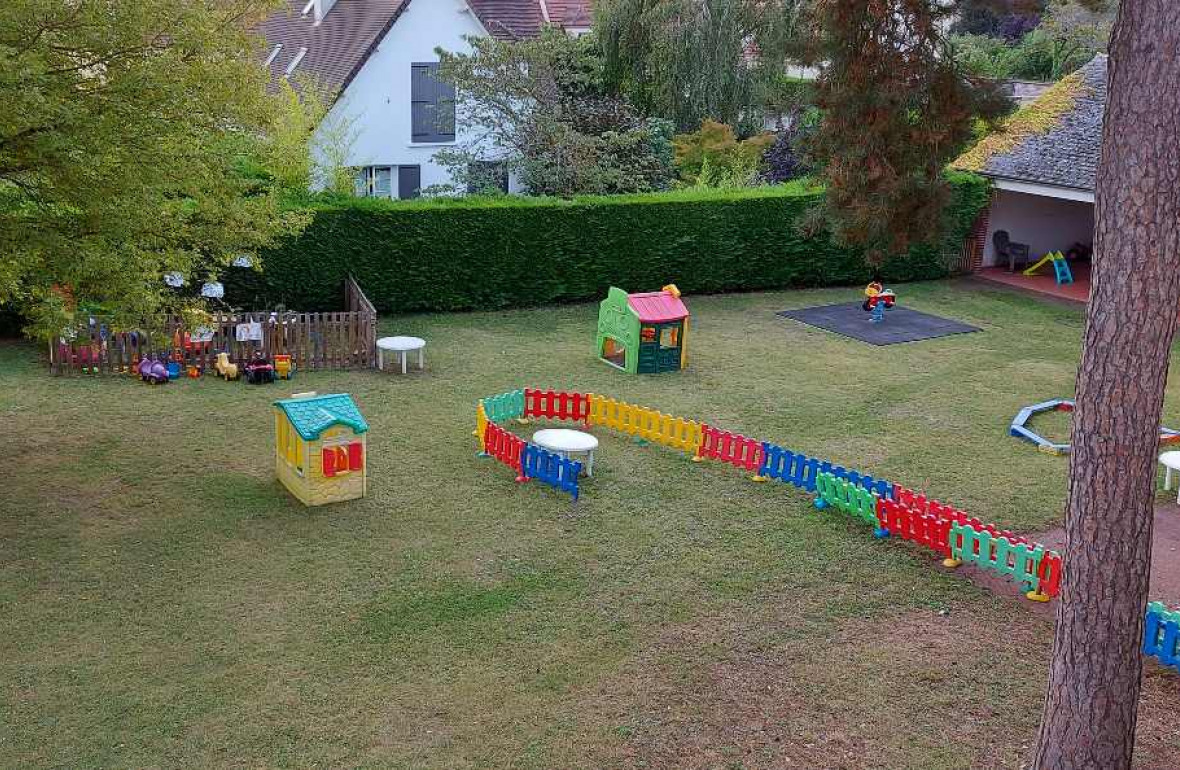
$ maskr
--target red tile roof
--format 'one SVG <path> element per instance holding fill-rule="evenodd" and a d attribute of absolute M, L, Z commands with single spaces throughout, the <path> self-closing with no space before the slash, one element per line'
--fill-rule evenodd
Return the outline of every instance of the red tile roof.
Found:
<path fill-rule="evenodd" d="M 590 28 L 593 22 L 591 3 L 587 0 L 545 0 L 548 8 L 551 23 L 567 28 Z"/>
<path fill-rule="evenodd" d="M 540 0 L 468 0 L 468 3 L 483 25 L 493 37 L 504 39 L 528 38 L 537 36 L 544 22 Z"/>
<path fill-rule="evenodd" d="M 640 321 L 644 323 L 662 323 L 680 320 L 689 316 L 689 312 L 679 297 L 665 291 L 629 294 L 628 303 L 638 316 Z"/>
<path fill-rule="evenodd" d="M 268 56 L 275 45 L 283 46 L 269 67 L 272 78 L 276 81 L 284 76 L 291 61 L 306 47 L 306 53 L 291 76 L 296 79 L 300 74 L 310 76 L 327 88 L 338 92 L 346 88 L 385 34 L 409 4 L 411 0 L 338 0 L 324 16 L 320 24 L 316 26 L 313 13 L 301 15 L 308 0 L 289 0 L 282 9 L 275 12 L 259 25 L 257 31 L 266 39 Z"/>

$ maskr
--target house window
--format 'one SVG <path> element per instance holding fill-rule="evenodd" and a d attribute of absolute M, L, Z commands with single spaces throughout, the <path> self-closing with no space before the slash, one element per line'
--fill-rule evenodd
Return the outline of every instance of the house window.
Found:
<path fill-rule="evenodd" d="M 509 175 L 507 163 L 503 161 L 476 161 L 469 164 L 467 192 L 471 194 L 487 193 L 495 190 L 499 190 L 504 193 L 509 193 Z"/>
<path fill-rule="evenodd" d="M 362 167 L 357 170 L 355 192 L 358 197 L 381 197 L 388 198 L 397 197 L 403 199 L 420 197 L 420 165 L 406 165 L 404 166 L 374 166 Z M 396 172 L 396 189 L 394 186 L 394 176 Z"/>
<path fill-rule="evenodd" d="M 411 87 L 412 143 L 442 143 L 455 141 L 455 90 L 453 85 L 437 80 L 439 64 L 435 63 L 415 63 L 411 65 Z"/>

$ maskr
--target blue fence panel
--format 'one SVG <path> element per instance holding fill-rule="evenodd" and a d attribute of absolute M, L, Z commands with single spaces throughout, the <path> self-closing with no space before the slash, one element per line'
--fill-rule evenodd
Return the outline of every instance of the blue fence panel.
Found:
<path fill-rule="evenodd" d="M 531 444 L 526 444 L 522 453 L 522 468 L 524 477 L 536 479 L 560 491 L 570 494 L 575 502 L 579 496 L 579 479 L 583 466 L 581 462 L 570 460 Z"/>
<path fill-rule="evenodd" d="M 1164 665 L 1180 670 L 1180 612 L 1168 611 L 1161 602 L 1153 602 L 1148 607 L 1145 622 L 1145 628 L 1143 644 L 1143 653 L 1155 657 Z"/>
<path fill-rule="evenodd" d="M 758 475 L 780 480 L 787 483 L 791 483 L 791 470 L 796 454 L 779 446 L 764 442 L 762 443 L 763 455 L 762 463 Z"/>

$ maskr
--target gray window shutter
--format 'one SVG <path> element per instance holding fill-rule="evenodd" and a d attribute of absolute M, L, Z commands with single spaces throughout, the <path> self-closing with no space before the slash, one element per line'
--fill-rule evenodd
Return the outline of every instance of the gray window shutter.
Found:
<path fill-rule="evenodd" d="M 448 142 L 455 140 L 455 93 L 453 85 L 441 82 L 437 79 L 438 63 L 416 63 L 411 65 L 412 142 Z"/>
<path fill-rule="evenodd" d="M 420 198 L 421 176 L 421 168 L 417 165 L 404 165 L 398 167 L 398 197 L 401 199 Z"/>

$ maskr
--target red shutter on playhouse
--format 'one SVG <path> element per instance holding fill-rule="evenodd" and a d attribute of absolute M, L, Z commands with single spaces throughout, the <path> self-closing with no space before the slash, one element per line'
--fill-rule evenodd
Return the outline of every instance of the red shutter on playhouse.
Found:
<path fill-rule="evenodd" d="M 330 478 L 336 476 L 336 456 L 335 449 L 331 447 L 324 447 L 322 451 L 322 467 L 324 476 Z"/>
<path fill-rule="evenodd" d="M 349 471 L 357 471 L 362 469 L 363 465 L 363 445 L 359 442 L 349 443 L 347 449 L 348 465 Z"/>

